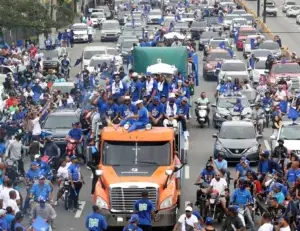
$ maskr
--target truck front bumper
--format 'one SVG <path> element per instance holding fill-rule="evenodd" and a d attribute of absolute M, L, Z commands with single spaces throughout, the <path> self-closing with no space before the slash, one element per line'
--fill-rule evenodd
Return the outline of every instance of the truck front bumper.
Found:
<path fill-rule="evenodd" d="M 152 221 L 152 226 L 155 227 L 165 227 L 174 226 L 176 222 L 176 218 L 177 206 L 164 210 L 161 210 L 157 213 L 155 221 Z M 111 211 L 102 209 L 101 214 L 105 217 L 109 227 L 123 227 L 127 225 L 131 215 L 130 213 L 112 213 Z"/>

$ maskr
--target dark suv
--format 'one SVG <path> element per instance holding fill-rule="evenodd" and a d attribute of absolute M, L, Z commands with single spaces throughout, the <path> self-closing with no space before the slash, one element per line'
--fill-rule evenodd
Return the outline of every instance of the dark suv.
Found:
<path fill-rule="evenodd" d="M 61 109 L 53 112 L 49 114 L 46 120 L 42 125 L 42 130 L 46 132 L 48 132 L 52 134 L 53 140 L 59 147 L 61 149 L 62 155 L 65 151 L 66 146 L 66 142 L 65 138 L 68 134 L 69 132 L 72 128 L 72 123 L 77 122 L 79 122 L 80 118 L 80 110 L 65 109 Z"/>

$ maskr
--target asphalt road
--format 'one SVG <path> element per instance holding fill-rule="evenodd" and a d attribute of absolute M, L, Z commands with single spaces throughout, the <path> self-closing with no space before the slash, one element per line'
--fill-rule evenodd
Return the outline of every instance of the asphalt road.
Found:
<path fill-rule="evenodd" d="M 287 18 L 283 12 L 282 13 L 282 8 L 284 1 L 282 0 L 274 0 L 277 8 L 278 8 L 278 16 L 276 17 L 268 16 L 266 20 L 266 22 L 268 26 L 274 34 L 279 36 L 282 40 L 284 45 L 288 47 L 291 52 L 296 52 L 299 56 L 300 52 L 300 48 L 299 44 L 300 38 L 300 25 L 296 25 L 296 19 L 294 18 Z M 257 12 L 257 1 L 245 1 L 251 9 L 255 12 Z M 263 8 L 262 6 L 260 8 L 260 17 L 262 18 L 261 13 L 262 15 Z M 295 0 L 298 5 L 300 4 L 300 0 Z M 263 0 L 259 0 L 262 5 Z"/>
<path fill-rule="evenodd" d="M 197 189 L 194 183 L 201 170 L 205 167 L 206 162 L 213 153 L 213 148 L 214 140 L 211 136 L 218 131 L 211 126 L 201 129 L 198 125 L 194 117 L 190 120 L 188 126 L 190 133 L 190 138 L 188 156 L 188 165 L 185 166 L 183 170 L 183 179 L 181 205 L 180 213 L 184 212 L 184 206 L 190 202 L 195 202 L 196 189 Z M 57 217 L 55 222 L 56 226 L 56 230 L 65 231 L 80 231 L 85 230 L 85 217 L 91 212 L 92 202 L 92 198 L 90 193 L 91 187 L 91 172 L 84 165 L 82 168 L 82 172 L 85 178 L 86 183 L 83 187 L 80 193 L 81 209 L 75 213 L 67 212 L 62 205 L 55 207 L 57 213 Z M 196 87 L 195 98 L 200 95 L 200 92 L 205 91 L 208 95 L 211 102 L 214 102 L 214 94 L 216 87 L 216 82 L 206 82 L 202 77 L 202 54 L 199 53 L 199 60 L 200 86 Z M 83 48 L 90 45 L 88 44 L 75 44 L 75 46 L 69 50 L 73 62 L 82 55 Z M 264 137 L 261 141 L 265 149 L 269 149 L 268 141 L 271 134 L 271 129 L 267 129 L 264 133 Z M 95 40 L 91 45 L 103 45 L 100 41 L 100 34 L 98 31 Z M 79 72 L 80 65 L 71 70 L 71 75 L 73 76 Z M 106 46 L 115 46 L 115 43 L 105 43 Z M 234 166 L 230 166 L 230 171 L 234 173 Z M 240 51 L 236 56 L 242 59 Z M 24 223 L 27 225 L 28 219 L 25 219 Z M 283 38 L 283 42 L 285 43 L 285 38 Z M 29 163 L 29 160 L 25 162 Z"/>

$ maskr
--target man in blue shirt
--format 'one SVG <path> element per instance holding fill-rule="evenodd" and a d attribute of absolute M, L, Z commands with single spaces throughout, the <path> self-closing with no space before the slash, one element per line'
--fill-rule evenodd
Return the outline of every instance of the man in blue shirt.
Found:
<path fill-rule="evenodd" d="M 129 88 L 129 92 L 131 96 L 132 102 L 135 103 L 136 103 L 137 100 L 141 99 L 142 95 L 143 85 L 139 79 L 138 81 L 138 74 L 134 72 L 132 75 L 132 81 Z"/>
<path fill-rule="evenodd" d="M 293 161 L 290 169 L 288 170 L 286 178 L 287 178 L 288 185 L 291 187 L 295 184 L 298 174 L 299 176 L 300 174 L 299 162 L 297 161 Z"/>
<path fill-rule="evenodd" d="M 123 126 L 127 124 L 130 124 L 130 126 L 128 130 L 128 132 L 131 132 L 135 130 L 145 128 L 145 127 L 149 122 L 149 116 L 148 111 L 145 106 L 144 108 L 143 102 L 142 100 L 138 100 L 136 103 L 136 104 L 138 108 L 138 114 L 136 115 L 132 115 L 127 117 L 123 120 L 121 122 L 119 125 L 119 126 Z M 127 129 L 126 126 L 125 129 Z"/>
<path fill-rule="evenodd" d="M 132 214 L 130 220 L 129 219 L 129 224 L 123 228 L 123 231 L 143 231 L 142 229 L 138 227 L 138 224 L 139 218 L 137 214 Z"/>
<path fill-rule="evenodd" d="M 7 222 L 5 218 L 6 214 L 6 210 L 2 209 L 0 209 L 0 230 L 2 231 L 6 231 L 10 230 L 10 227 L 9 227 Z"/>
<path fill-rule="evenodd" d="M 249 223 L 251 231 L 255 231 L 256 229 L 253 221 L 251 215 L 249 208 L 248 209 L 249 204 L 251 204 L 253 203 L 253 199 L 251 193 L 247 188 L 246 190 L 246 183 L 244 180 L 240 179 L 239 180 L 239 188 L 235 189 L 232 195 L 231 199 L 231 203 L 239 206 L 240 208 L 245 209 L 244 216 Z"/>
<path fill-rule="evenodd" d="M 151 221 L 155 214 L 154 211 L 154 206 L 151 200 L 148 199 L 148 191 L 146 190 L 145 189 L 142 193 L 142 199 L 136 201 L 134 207 L 134 213 L 138 215 L 139 220 L 139 224 L 138 226 L 144 231 L 151 231 L 152 229 L 152 223 Z"/>
<path fill-rule="evenodd" d="M 276 171 L 280 169 L 280 167 L 277 162 L 273 161 L 274 160 L 269 159 L 270 154 L 269 151 L 264 151 L 263 155 L 262 153 L 261 155 L 261 159 L 259 160 L 258 167 L 258 172 L 259 174 L 263 174 L 272 173 L 274 169 Z"/>
<path fill-rule="evenodd" d="M 82 143 L 83 139 L 83 133 L 81 128 L 80 127 L 80 123 L 78 122 L 74 122 L 76 123 L 72 123 L 73 128 L 69 131 L 68 136 L 67 135 L 66 140 L 73 139 L 77 141 L 77 155 L 81 157 L 84 161 L 85 163 L 85 157 L 86 156 L 82 155 L 83 145 Z"/>
<path fill-rule="evenodd" d="M 32 181 L 37 178 L 39 177 L 41 170 L 38 163 L 36 162 L 32 162 L 30 168 L 26 173 L 26 175 L 25 179 L 27 182 L 28 184 L 28 181 Z"/>
<path fill-rule="evenodd" d="M 30 193 L 29 197 L 35 200 L 36 201 L 38 201 L 38 198 L 41 197 L 45 198 L 48 201 L 52 200 L 52 190 L 49 184 L 45 183 L 45 176 L 41 175 L 39 178 L 39 182 L 33 185 L 30 191 Z"/>
<path fill-rule="evenodd" d="M 117 104 L 115 104 L 112 97 L 110 97 L 107 99 L 107 103 L 105 103 L 103 104 L 101 109 L 100 112 L 102 119 L 102 120 L 106 120 L 107 123 L 114 122 L 112 123 L 117 123 L 118 121 L 118 108 Z"/>
<path fill-rule="evenodd" d="M 153 102 L 148 105 L 148 108 L 150 120 L 153 126 L 162 126 L 164 111 L 164 107 L 160 102 L 160 100 L 158 96 L 156 96 L 153 98 Z"/>
<path fill-rule="evenodd" d="M 103 231 L 107 229 L 108 227 L 107 223 L 105 219 L 100 213 L 100 209 L 97 205 L 93 205 L 92 210 L 93 208 L 93 213 L 90 213 L 86 218 L 85 224 L 86 228 L 90 231 Z"/>
<path fill-rule="evenodd" d="M 124 99 L 124 103 L 119 106 L 119 114 L 121 118 L 121 119 L 125 119 L 127 116 L 131 116 L 132 115 L 137 114 L 137 110 L 136 106 L 131 103 L 131 101 L 130 96 L 125 96 Z"/>
<path fill-rule="evenodd" d="M 215 176 L 215 172 L 211 163 L 207 163 L 206 166 L 206 168 L 200 172 L 200 174 L 197 179 L 196 182 L 196 183 L 200 181 L 202 179 L 209 184 L 214 177 Z"/>
<path fill-rule="evenodd" d="M 181 122 L 183 133 L 184 131 L 184 136 L 187 141 L 189 135 L 187 129 L 187 124 L 186 126 L 187 120 L 187 119 L 189 116 L 189 108 L 188 99 L 187 97 L 183 97 L 181 100 L 180 104 L 178 106 L 177 115 L 178 113 L 178 118 L 177 120 Z"/>

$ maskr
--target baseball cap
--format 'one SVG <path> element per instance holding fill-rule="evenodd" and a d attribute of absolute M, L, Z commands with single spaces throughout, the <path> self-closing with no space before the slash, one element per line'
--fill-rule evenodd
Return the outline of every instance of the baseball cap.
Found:
<path fill-rule="evenodd" d="M 138 221 L 139 219 L 138 215 L 136 214 L 132 214 L 130 218 L 129 223 L 133 223 Z"/>
<path fill-rule="evenodd" d="M 249 163 L 249 160 L 245 160 L 244 163 L 248 165 L 249 165 L 250 161 Z"/>
<path fill-rule="evenodd" d="M 144 100 L 137 100 L 135 103 L 135 105 L 137 105 L 144 102 L 142 101 Z"/>
<path fill-rule="evenodd" d="M 192 212 L 193 210 L 191 206 L 187 206 L 185 209 L 185 211 L 187 211 Z"/>
<path fill-rule="evenodd" d="M 246 159 L 246 157 L 241 157 L 241 160 L 245 161 Z"/>
<path fill-rule="evenodd" d="M 2 209 L 0 209 L 0 216 L 4 216 L 2 215 L 6 214 L 6 210 Z"/>
<path fill-rule="evenodd" d="M 37 162 L 33 161 L 32 163 L 31 161 L 31 166 L 39 166 L 39 164 Z"/>
<path fill-rule="evenodd" d="M 206 225 L 210 225 L 214 222 L 213 221 L 212 217 L 207 217 L 205 221 Z"/>
<path fill-rule="evenodd" d="M 134 72 L 132 75 L 132 77 L 138 77 L 138 73 Z"/>
<path fill-rule="evenodd" d="M 43 176 L 42 174 L 40 177 L 39 175 L 39 180 L 44 180 L 45 178 L 44 174 Z"/>
<path fill-rule="evenodd" d="M 74 155 L 72 155 L 70 159 L 73 160 L 78 159 L 78 157 Z"/>

